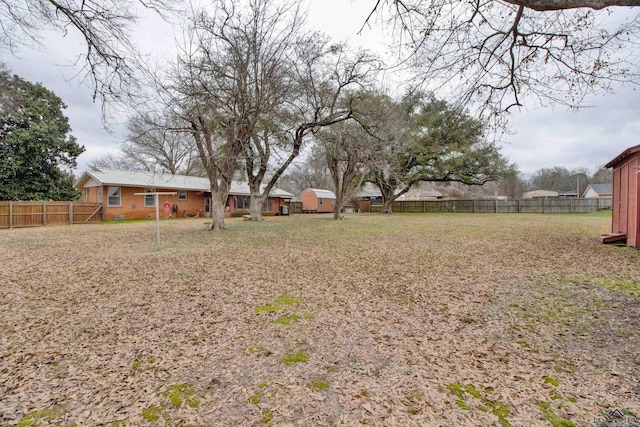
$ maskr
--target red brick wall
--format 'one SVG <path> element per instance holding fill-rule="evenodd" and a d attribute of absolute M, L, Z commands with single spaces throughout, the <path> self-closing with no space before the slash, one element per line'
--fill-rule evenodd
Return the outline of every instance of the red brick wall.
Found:
<path fill-rule="evenodd" d="M 108 206 L 108 186 L 103 186 L 102 197 L 102 201 L 105 211 L 105 220 L 114 220 L 116 215 L 123 215 L 125 219 L 155 218 L 155 206 L 149 207 L 145 206 L 145 196 L 134 194 L 144 192 L 144 188 L 132 187 L 120 187 L 121 191 L 121 197 L 120 206 Z M 203 217 L 205 208 L 204 193 L 193 191 L 187 191 L 187 200 L 179 200 L 177 195 L 159 195 L 158 198 L 160 218 L 167 218 L 175 216 L 172 208 L 174 204 L 178 205 L 177 217 L 182 217 L 186 211 L 190 213 L 195 213 L 200 210 L 200 216 Z M 91 201 L 97 201 L 98 187 L 91 187 Z M 155 188 L 156 192 L 172 192 L 176 190 Z M 170 207 L 168 214 L 164 210 L 164 203 L 168 203 Z"/>
<path fill-rule="evenodd" d="M 121 200 L 119 206 L 108 206 L 108 186 L 104 185 L 102 189 L 102 200 L 98 200 L 98 187 L 86 187 L 83 191 L 83 200 L 84 202 L 87 190 L 89 191 L 89 202 L 103 202 L 105 213 L 105 220 L 114 220 L 117 215 L 123 215 L 125 219 L 134 219 L 155 218 L 155 207 L 145 207 L 145 196 L 134 194 L 144 192 L 144 188 L 134 187 L 120 187 Z M 174 215 L 172 208 L 174 204 L 178 205 L 177 217 L 183 217 L 186 211 L 191 215 L 199 211 L 200 218 L 205 216 L 205 194 L 198 191 L 187 191 L 187 200 L 178 200 L 178 195 L 158 195 L 160 218 L 168 218 Z M 225 216 L 241 216 L 249 213 L 249 209 L 235 209 L 232 196 L 228 207 L 225 211 Z M 268 216 L 278 214 L 280 206 L 287 205 L 282 198 L 272 198 L 272 211 L 263 211 L 263 215 Z M 174 190 L 156 188 L 156 192 L 173 192 Z M 164 203 L 170 204 L 169 214 L 164 212 Z"/>

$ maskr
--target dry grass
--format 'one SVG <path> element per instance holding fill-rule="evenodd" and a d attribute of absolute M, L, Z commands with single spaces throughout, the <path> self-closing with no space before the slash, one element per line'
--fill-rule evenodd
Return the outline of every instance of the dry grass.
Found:
<path fill-rule="evenodd" d="M 345 221 L 331 221 L 325 216 L 270 218 L 260 224 L 230 219 L 227 232 L 204 232 L 201 219 L 162 222 L 163 251 L 154 252 L 154 225 L 150 222 L 7 230 L 0 232 L 0 314 L 0 425 L 173 425 L 210 426 L 289 425 L 554 426 L 585 425 L 611 407 L 640 413 L 639 363 L 640 251 L 598 244 L 595 237 L 609 230 L 610 217 L 599 215 L 348 215 Z"/>

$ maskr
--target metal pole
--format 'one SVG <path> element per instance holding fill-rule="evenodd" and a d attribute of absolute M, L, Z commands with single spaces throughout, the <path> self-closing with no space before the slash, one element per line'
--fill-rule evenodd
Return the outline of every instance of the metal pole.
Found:
<path fill-rule="evenodd" d="M 157 248 L 159 252 L 160 250 L 160 232 L 159 211 L 159 200 L 157 192 L 155 195 L 155 201 L 156 221 L 156 232 Z"/>
<path fill-rule="evenodd" d="M 158 195 L 176 195 L 178 192 L 146 192 L 144 193 L 134 193 L 134 195 L 148 197 L 146 196 L 153 195 L 155 198 L 156 222 L 156 238 L 158 251 L 160 251 L 160 234 L 159 211 L 159 202 Z M 104 214 L 104 207 L 103 209 L 103 216 Z"/>

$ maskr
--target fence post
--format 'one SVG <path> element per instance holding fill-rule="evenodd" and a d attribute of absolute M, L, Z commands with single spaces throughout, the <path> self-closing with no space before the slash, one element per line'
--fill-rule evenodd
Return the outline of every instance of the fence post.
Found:
<path fill-rule="evenodd" d="M 9 229 L 12 229 L 13 227 L 13 204 L 10 200 L 9 205 Z"/>
<path fill-rule="evenodd" d="M 423 199 L 422 206 L 422 213 L 426 213 L 426 203 Z"/>
<path fill-rule="evenodd" d="M 476 201 L 474 198 L 472 201 L 472 213 L 476 213 Z"/>
<path fill-rule="evenodd" d="M 73 202 L 71 201 L 70 200 L 68 209 L 69 217 L 69 224 L 72 225 L 73 225 L 74 221 L 73 220 Z"/>
<path fill-rule="evenodd" d="M 43 226 L 45 226 L 47 225 L 46 216 L 46 211 L 47 213 L 46 206 L 46 201 L 44 201 L 43 204 Z"/>

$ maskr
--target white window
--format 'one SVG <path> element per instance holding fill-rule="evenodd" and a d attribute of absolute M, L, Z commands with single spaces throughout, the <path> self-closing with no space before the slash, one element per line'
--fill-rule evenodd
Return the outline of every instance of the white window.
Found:
<path fill-rule="evenodd" d="M 145 195 L 145 199 L 144 206 L 147 207 L 155 207 L 155 203 L 156 197 L 155 195 Z M 145 193 L 151 193 L 155 192 L 155 188 L 145 188 Z"/>
<path fill-rule="evenodd" d="M 121 188 L 119 187 L 108 187 L 108 206 L 120 206 L 121 204 Z"/>
<path fill-rule="evenodd" d="M 102 203 L 102 186 L 99 186 L 98 189 L 98 195 L 97 202 Z"/>
<path fill-rule="evenodd" d="M 85 202 L 90 202 L 90 188 L 85 188 Z"/>
<path fill-rule="evenodd" d="M 178 200 L 185 201 L 187 200 L 187 191 L 183 190 L 182 191 L 178 191 Z"/>

